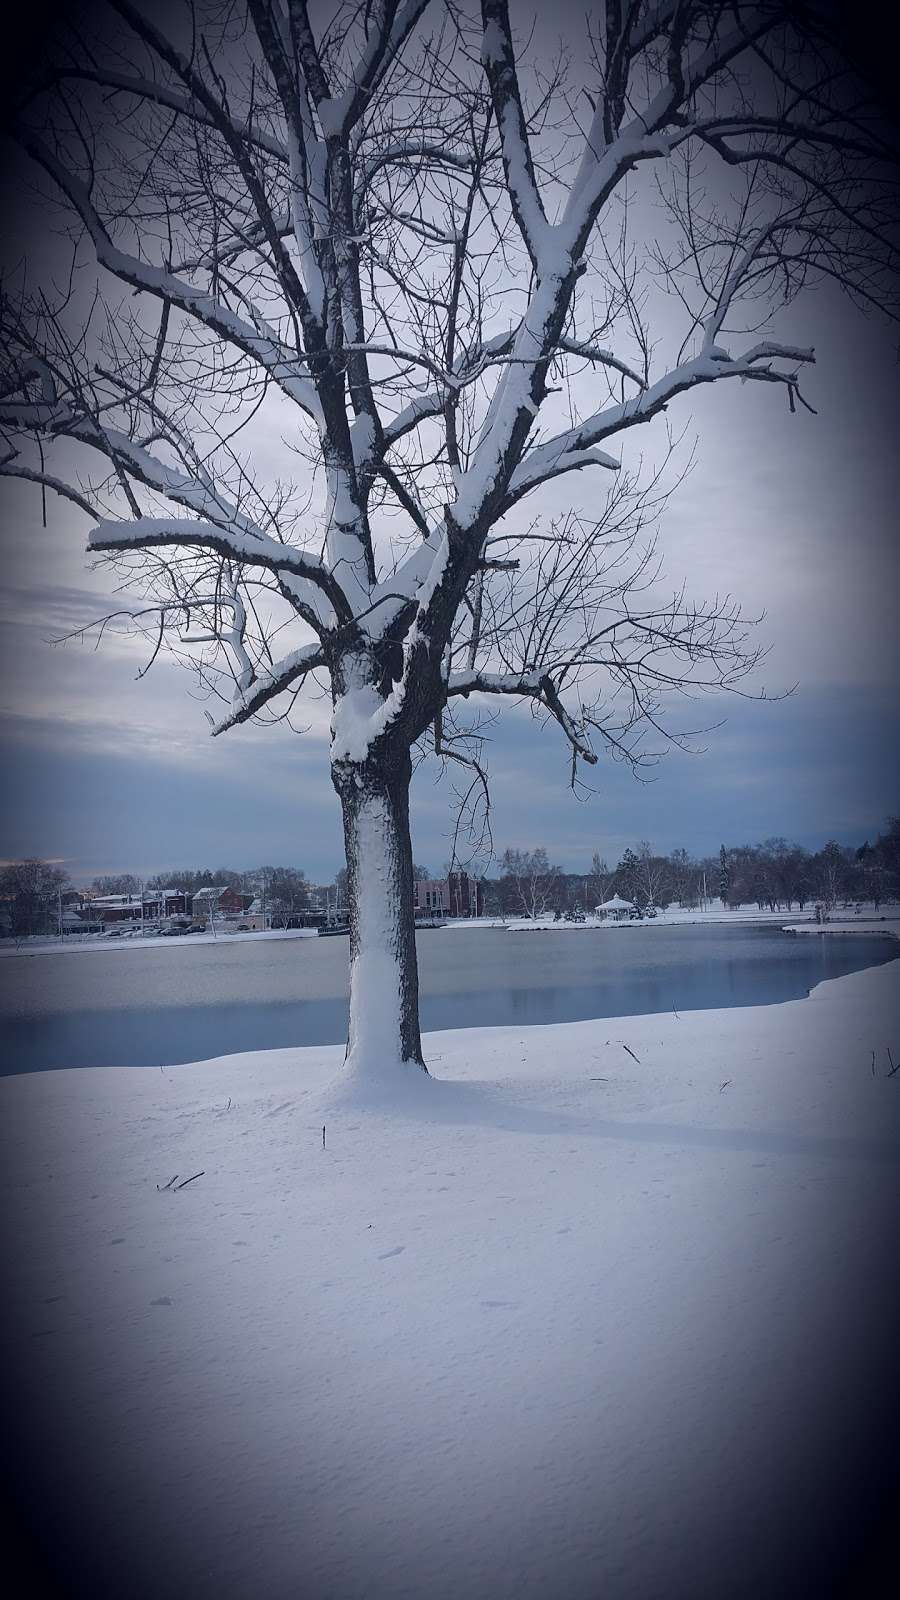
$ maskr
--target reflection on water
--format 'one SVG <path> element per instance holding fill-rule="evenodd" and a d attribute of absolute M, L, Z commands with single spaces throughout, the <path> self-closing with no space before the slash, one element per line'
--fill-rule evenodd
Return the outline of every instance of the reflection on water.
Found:
<path fill-rule="evenodd" d="M 5 958 L 0 964 L 0 1008 L 4 1038 L 4 1073 L 93 1065 L 159 1066 L 255 1049 L 343 1042 L 347 1023 L 347 944 L 343 941 L 296 940 L 69 953 Z M 895 958 L 896 942 L 873 936 L 791 936 L 770 928 L 684 927 L 514 934 L 492 929 L 422 933 L 419 940 L 423 1029 L 542 1024 L 612 1016 L 774 1003 L 803 997 L 818 982 Z"/>

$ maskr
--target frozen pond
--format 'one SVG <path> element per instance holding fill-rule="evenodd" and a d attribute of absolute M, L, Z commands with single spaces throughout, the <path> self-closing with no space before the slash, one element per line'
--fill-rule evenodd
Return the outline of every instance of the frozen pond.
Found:
<path fill-rule="evenodd" d="M 343 1041 L 347 1015 L 347 940 L 306 938 L 139 947 L 9 956 L 0 963 L 0 1025 L 4 1034 L 2 1073 L 97 1065 L 157 1066 L 256 1049 Z M 542 1024 L 610 1016 L 775 1003 L 803 997 L 818 982 L 893 959 L 900 953 L 893 939 L 863 935 L 794 936 L 769 927 L 688 926 L 515 933 L 500 929 L 430 930 L 418 934 L 423 1029 Z"/>

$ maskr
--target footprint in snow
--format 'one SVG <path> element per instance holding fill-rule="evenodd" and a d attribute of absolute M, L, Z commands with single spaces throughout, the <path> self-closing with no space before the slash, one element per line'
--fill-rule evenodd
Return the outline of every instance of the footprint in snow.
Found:
<path fill-rule="evenodd" d="M 171 1298 L 167 1296 L 162 1296 L 151 1301 L 150 1304 L 154 1306 L 172 1306 L 173 1302 Z"/>
<path fill-rule="evenodd" d="M 397 1246 L 379 1255 L 379 1259 L 383 1260 L 397 1256 L 405 1250 L 406 1246 Z"/>

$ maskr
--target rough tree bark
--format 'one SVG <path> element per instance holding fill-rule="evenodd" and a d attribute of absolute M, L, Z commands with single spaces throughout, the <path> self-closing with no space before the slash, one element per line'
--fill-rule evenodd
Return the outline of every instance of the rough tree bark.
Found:
<path fill-rule="evenodd" d="M 348 1066 L 361 1076 L 381 1075 L 393 1062 L 425 1068 L 420 1032 L 413 892 L 413 861 L 409 819 L 409 791 L 412 767 L 408 748 L 387 743 L 363 762 L 337 761 L 332 765 L 332 780 L 341 802 L 347 868 L 350 917 L 350 1014 L 346 1058 Z"/>

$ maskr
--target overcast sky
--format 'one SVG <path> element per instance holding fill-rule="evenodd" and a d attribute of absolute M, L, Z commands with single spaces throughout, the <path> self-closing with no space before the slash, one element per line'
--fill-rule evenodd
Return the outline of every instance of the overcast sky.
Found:
<path fill-rule="evenodd" d="M 660 537 L 668 573 L 699 597 L 730 591 L 750 612 L 767 611 L 759 636 L 771 653 L 752 687 L 796 691 L 781 702 L 725 701 L 686 708 L 685 726 L 727 721 L 700 741 L 704 754 L 670 754 L 646 786 L 605 761 L 589 775 L 596 793 L 581 802 L 569 792 L 567 749 L 557 728 L 538 730 L 528 713 L 507 710 L 490 744 L 496 847 L 544 845 L 568 869 L 586 868 L 595 849 L 612 859 L 644 837 L 661 851 L 683 845 L 697 854 L 779 833 L 815 848 L 832 836 L 851 843 L 873 835 L 900 803 L 898 775 L 897 509 L 900 497 L 896 442 L 898 371 L 895 332 L 832 294 L 818 291 L 792 309 L 779 331 L 818 353 L 803 390 L 819 414 L 789 414 L 783 390 L 766 385 L 729 385 L 683 398 L 677 417 L 698 440 L 697 465 L 668 507 Z M 39 495 L 27 485 L 0 483 L 4 546 L 2 748 L 5 781 L 0 796 L 0 858 L 36 855 L 63 860 L 76 882 L 110 870 L 152 871 L 181 865 L 292 863 L 317 880 L 330 879 L 342 861 L 339 810 L 327 773 L 327 709 L 313 708 L 308 734 L 245 726 L 213 741 L 189 674 L 163 660 L 136 683 L 142 658 L 134 641 L 49 643 L 105 611 L 110 577 L 91 572 L 84 550 L 88 520 L 70 505 L 50 504 L 48 528 L 41 527 Z M 447 859 L 452 822 L 451 790 L 425 767 L 413 782 L 414 856 L 437 871 Z"/>

